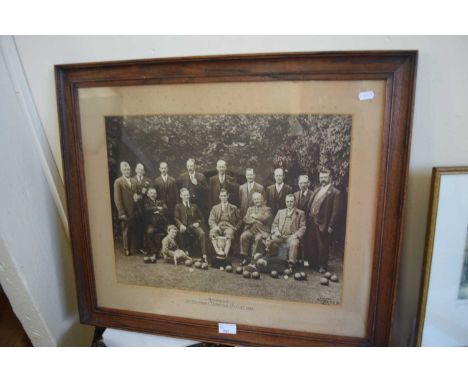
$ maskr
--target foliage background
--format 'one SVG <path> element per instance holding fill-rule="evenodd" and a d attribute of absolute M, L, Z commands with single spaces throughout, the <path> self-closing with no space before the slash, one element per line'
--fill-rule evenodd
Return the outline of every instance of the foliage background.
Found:
<path fill-rule="evenodd" d="M 215 174 L 216 160 L 221 159 L 226 160 L 229 174 L 235 177 L 240 185 L 245 182 L 245 168 L 250 167 L 255 169 L 258 182 L 264 185 L 273 184 L 273 172 L 276 167 L 283 167 L 286 175 L 286 183 L 296 187 L 299 174 L 308 174 L 311 180 L 312 188 L 318 185 L 318 173 L 321 166 L 331 169 L 334 184 L 343 191 L 347 190 L 349 171 L 349 162 L 352 120 L 352 115 L 315 115 L 307 114 L 291 115 L 285 114 L 251 115 L 237 114 L 235 115 L 167 115 L 106 117 L 106 123 L 110 184 L 119 176 L 119 163 L 124 160 L 128 161 L 133 169 L 138 161 L 144 164 L 148 175 L 152 180 L 159 175 L 158 171 L 159 161 L 167 161 L 170 175 L 176 178 L 186 170 L 185 165 L 187 158 L 196 159 L 198 170 L 208 177 Z"/>

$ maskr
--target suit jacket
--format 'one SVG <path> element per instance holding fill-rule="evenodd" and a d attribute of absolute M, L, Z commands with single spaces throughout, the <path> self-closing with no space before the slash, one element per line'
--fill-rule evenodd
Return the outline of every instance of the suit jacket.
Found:
<path fill-rule="evenodd" d="M 135 180 L 136 186 L 136 191 L 139 196 L 142 192 L 142 188 L 146 188 L 146 191 L 151 185 L 151 181 L 148 177 L 144 176 L 140 182 L 135 174 L 135 176 L 131 179 Z"/>
<path fill-rule="evenodd" d="M 332 185 L 331 185 L 326 194 L 325 198 L 321 204 L 318 213 L 315 218 L 312 214 L 312 208 L 310 209 L 309 214 L 309 218 L 317 225 L 318 225 L 321 232 L 327 232 L 329 227 L 333 229 L 331 230 L 335 230 L 338 217 L 340 212 L 341 204 L 341 195 L 339 190 Z M 313 191 L 312 199 L 311 206 L 312 206 L 314 200 L 320 189 L 319 187 Z"/>
<path fill-rule="evenodd" d="M 240 186 L 239 191 L 240 212 L 242 217 L 244 217 L 247 211 L 248 207 L 252 206 L 253 204 L 252 197 L 253 193 L 258 192 L 262 194 L 265 199 L 265 191 L 263 186 L 258 183 L 254 182 L 253 188 L 252 189 L 249 194 L 248 189 L 248 187 L 247 182 Z"/>
<path fill-rule="evenodd" d="M 158 226 L 166 223 L 167 216 L 168 210 L 166 203 L 164 201 L 156 199 L 154 201 L 149 198 L 145 198 L 144 202 L 145 220 L 148 225 Z"/>
<path fill-rule="evenodd" d="M 205 176 L 201 173 L 195 171 L 195 178 L 197 181 L 197 185 L 195 185 L 191 182 L 189 172 L 184 172 L 186 173 L 181 174 L 177 181 L 179 189 L 183 188 L 187 188 L 190 193 L 190 202 L 197 204 L 201 208 L 207 204 L 207 198 L 208 184 Z"/>
<path fill-rule="evenodd" d="M 126 215 L 128 219 L 133 218 L 137 210 L 135 204 L 133 197 L 137 190 L 137 186 L 134 179 L 130 178 L 130 184 L 129 186 L 123 175 L 115 180 L 114 185 L 114 202 L 117 208 L 118 213 L 119 217 Z"/>
<path fill-rule="evenodd" d="M 248 208 L 246 215 L 243 217 L 243 221 L 245 224 L 245 230 L 249 230 L 252 229 L 261 231 L 266 233 L 270 233 L 270 226 L 272 218 L 272 214 L 270 208 L 266 206 L 261 206 L 258 213 L 260 216 L 256 219 L 252 218 L 252 215 L 255 214 L 255 205 Z"/>
<path fill-rule="evenodd" d="M 300 239 L 304 235 L 306 228 L 306 221 L 305 214 L 301 209 L 294 208 L 291 218 L 291 234 L 293 234 Z M 280 209 L 276 215 L 272 225 L 271 232 L 274 236 L 276 234 L 281 235 L 285 222 L 287 215 L 287 209 Z"/>
<path fill-rule="evenodd" d="M 187 211 L 187 209 L 183 203 L 178 203 L 175 208 L 175 219 L 178 229 L 182 224 L 188 227 L 195 223 L 202 223 L 203 217 L 197 205 L 190 203 L 190 211 Z"/>
<path fill-rule="evenodd" d="M 267 187 L 266 192 L 266 201 L 267 205 L 271 208 L 273 214 L 275 217 L 278 210 L 286 208 L 285 200 L 285 196 L 292 193 L 292 187 L 284 183 L 280 193 L 278 194 L 276 190 L 276 185 L 274 184 Z"/>
<path fill-rule="evenodd" d="M 166 183 L 161 176 L 155 179 L 154 185 L 157 191 L 158 198 L 164 201 L 169 209 L 169 213 L 172 215 L 174 212 L 175 207 L 179 199 L 178 191 L 176 182 L 174 178 L 170 176 L 167 177 Z"/>
<path fill-rule="evenodd" d="M 295 198 L 296 202 L 296 207 L 301 210 L 305 212 L 306 216 L 308 217 L 312 202 L 312 198 L 314 193 L 313 191 L 309 189 L 306 196 L 302 198 L 302 191 L 298 191 L 294 193 Z"/>
<path fill-rule="evenodd" d="M 241 218 L 239 209 L 235 205 L 228 203 L 227 206 L 227 212 L 229 219 L 229 223 L 237 230 L 239 229 L 242 223 L 242 219 Z M 222 212 L 222 208 L 221 203 L 212 208 L 210 214 L 208 222 L 210 228 L 212 228 L 216 225 L 219 225 L 221 217 Z"/>
<path fill-rule="evenodd" d="M 211 207 L 219 203 L 219 193 L 222 188 L 225 188 L 231 196 L 231 203 L 237 205 L 238 203 L 237 199 L 238 195 L 238 185 L 231 176 L 225 174 L 224 182 L 223 186 L 220 182 L 218 175 L 212 176 L 209 180 L 209 202 Z"/>

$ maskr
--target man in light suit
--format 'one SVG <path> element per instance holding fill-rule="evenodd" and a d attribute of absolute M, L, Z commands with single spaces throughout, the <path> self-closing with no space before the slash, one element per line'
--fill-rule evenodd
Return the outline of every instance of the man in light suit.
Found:
<path fill-rule="evenodd" d="M 228 256 L 232 241 L 234 238 L 236 233 L 240 228 L 242 222 L 239 210 L 235 205 L 228 203 L 228 191 L 222 188 L 219 195 L 220 203 L 211 209 L 209 220 L 208 219 L 210 230 L 210 236 L 214 248 L 217 255 L 224 257 Z M 224 236 L 226 239 L 225 246 L 222 251 L 219 247 L 217 241 L 217 236 Z"/>
<path fill-rule="evenodd" d="M 202 226 L 203 217 L 197 205 L 190 203 L 190 194 L 188 190 L 183 187 L 180 192 L 181 203 L 177 204 L 175 208 L 175 221 L 183 240 L 183 246 L 185 250 L 189 250 L 187 240 L 189 236 L 194 236 L 197 240 L 200 246 L 203 258 L 207 258 L 206 254 L 205 233 Z"/>
<path fill-rule="evenodd" d="M 128 162 L 120 162 L 120 169 L 122 176 L 116 179 L 114 183 L 114 200 L 118 213 L 118 217 L 121 223 L 123 251 L 126 256 L 131 256 L 131 251 L 135 249 L 135 226 L 136 204 L 139 200 L 137 189 L 136 181 L 131 178 L 131 170 Z"/>
<path fill-rule="evenodd" d="M 160 199 L 165 202 L 168 208 L 168 215 L 170 220 L 172 221 L 174 217 L 174 213 L 178 198 L 178 193 L 177 186 L 176 182 L 174 178 L 168 175 L 168 166 L 166 162 L 161 162 L 159 168 L 161 175 L 155 179 L 154 186 Z"/>
<path fill-rule="evenodd" d="M 141 253 L 146 254 L 144 250 L 145 244 L 145 236 L 146 231 L 145 222 L 145 210 L 144 205 L 149 187 L 150 187 L 150 179 L 145 176 L 145 169 L 142 163 L 138 163 L 135 168 L 135 172 L 136 174 L 133 178 L 136 184 L 136 192 L 138 196 L 138 201 L 136 202 L 135 225 L 135 244 L 137 248 Z"/>
<path fill-rule="evenodd" d="M 254 206 L 249 207 L 243 219 L 244 224 L 244 231 L 240 238 L 240 254 L 243 258 L 241 265 L 247 265 L 251 263 L 253 256 L 257 251 L 258 245 L 260 244 L 261 240 L 269 236 L 272 217 L 271 210 L 269 207 L 264 205 L 262 193 L 257 192 L 252 195 Z"/>
<path fill-rule="evenodd" d="M 232 177 L 226 174 L 227 167 L 225 160 L 218 160 L 216 168 L 218 172 L 218 174 L 210 178 L 209 183 L 209 206 L 210 208 L 217 204 L 218 204 L 219 193 L 222 188 L 226 189 L 230 195 L 237 197 L 238 193 L 238 186 Z M 237 201 L 233 199 L 232 204 L 237 205 Z"/>
<path fill-rule="evenodd" d="M 195 159 L 189 158 L 186 163 L 187 172 L 181 174 L 177 181 L 179 189 L 185 188 L 189 190 L 190 194 L 190 202 L 197 205 L 200 209 L 204 217 L 208 217 L 208 184 L 205 176 L 201 173 L 196 171 Z"/>
<path fill-rule="evenodd" d="M 314 269 L 318 269 L 320 273 L 326 272 L 328 265 L 330 247 L 332 235 L 336 229 L 336 226 L 341 206 L 341 198 L 340 191 L 331 184 L 330 170 L 324 169 L 320 171 L 319 178 L 321 186 L 314 190 L 312 197 L 312 202 L 309 214 L 310 226 L 311 260 L 311 264 Z"/>
<path fill-rule="evenodd" d="M 272 242 L 279 246 L 284 247 L 287 251 L 287 260 L 289 268 L 293 271 L 297 260 L 298 249 L 302 238 L 306 230 L 306 222 L 305 213 L 295 207 L 295 198 L 293 194 L 288 194 L 285 198 L 286 208 L 279 210 L 275 217 L 271 228 Z"/>
<path fill-rule="evenodd" d="M 264 198 L 265 196 L 265 192 L 264 187 L 255 181 L 255 171 L 251 168 L 247 168 L 245 174 L 247 182 L 240 186 L 239 190 L 240 212 L 242 217 L 244 217 L 246 213 L 248 208 L 253 205 L 253 201 L 252 196 L 255 192 L 260 192 Z"/>
<path fill-rule="evenodd" d="M 300 175 L 298 182 L 299 187 L 299 191 L 295 192 L 294 194 L 296 202 L 296 207 L 300 210 L 304 211 L 306 218 L 306 232 L 304 236 L 303 242 L 304 256 L 304 265 L 309 267 L 310 261 L 310 250 L 311 246 L 310 241 L 310 228 L 311 224 L 309 220 L 309 214 L 312 202 L 312 198 L 313 192 L 309 189 L 310 183 L 308 175 Z"/>
<path fill-rule="evenodd" d="M 286 195 L 292 193 L 292 188 L 288 185 L 284 183 L 284 172 L 282 168 L 277 168 L 274 172 L 275 184 L 268 186 L 266 190 L 266 198 L 267 206 L 271 208 L 274 217 L 278 211 L 278 210 L 286 208 L 285 199 Z"/>

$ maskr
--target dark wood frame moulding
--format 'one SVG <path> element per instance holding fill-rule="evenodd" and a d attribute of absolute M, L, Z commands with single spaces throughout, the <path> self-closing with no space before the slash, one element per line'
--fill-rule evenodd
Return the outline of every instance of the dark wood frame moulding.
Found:
<path fill-rule="evenodd" d="M 80 317 L 82 323 L 98 326 L 119 328 L 227 344 L 293 346 L 355 346 L 388 345 L 395 296 L 406 194 L 411 126 L 417 62 L 417 51 L 371 51 L 365 52 L 289 53 L 171 58 L 60 65 L 55 66 L 56 83 L 65 185 Z M 87 204 L 78 96 L 78 88 L 160 84 L 269 81 L 282 81 L 287 80 L 386 80 L 382 157 L 380 168 L 378 207 L 369 307 L 366 334 L 364 338 L 348 337 L 251 326 L 238 324 L 236 335 L 218 333 L 218 326 L 216 322 L 98 307 L 93 268 Z"/>

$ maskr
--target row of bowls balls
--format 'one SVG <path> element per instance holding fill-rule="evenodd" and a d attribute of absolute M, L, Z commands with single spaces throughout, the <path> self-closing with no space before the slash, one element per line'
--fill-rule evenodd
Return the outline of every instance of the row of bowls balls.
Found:
<path fill-rule="evenodd" d="M 285 269 L 283 272 L 283 278 L 287 279 L 291 277 L 298 281 L 303 281 L 307 280 L 307 274 L 304 272 L 298 272 L 294 273 L 289 269 Z M 240 266 L 237 266 L 234 272 L 241 275 L 245 278 L 260 279 L 260 274 L 256 271 L 252 272 L 252 273 Z M 329 272 L 326 272 L 323 277 L 320 278 L 320 285 L 329 285 L 329 281 L 335 282 L 339 282 L 338 276 Z M 193 262 L 193 261 L 189 259 L 185 261 L 185 265 L 189 267 L 193 266 L 198 269 L 207 270 L 209 265 L 206 262 L 198 261 Z M 233 273 L 234 269 L 230 264 L 225 267 L 220 267 L 220 270 L 224 270 L 229 273 Z M 280 274 L 274 270 L 269 273 L 272 278 L 279 278 Z"/>
<path fill-rule="evenodd" d="M 192 265 L 196 268 L 198 269 L 207 270 L 208 268 L 208 263 L 200 261 L 197 261 L 193 262 L 192 260 L 188 259 L 185 261 L 185 265 L 188 267 L 191 267 Z"/>

